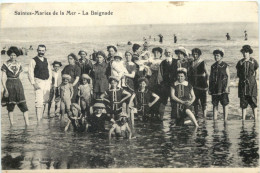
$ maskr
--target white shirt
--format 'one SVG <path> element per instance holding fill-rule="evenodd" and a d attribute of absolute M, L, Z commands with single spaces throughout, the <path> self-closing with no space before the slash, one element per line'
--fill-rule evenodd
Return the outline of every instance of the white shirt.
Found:
<path fill-rule="evenodd" d="M 28 73 L 29 79 L 32 85 L 35 84 L 34 70 L 36 65 L 36 63 L 34 59 L 31 59 L 30 63 L 29 64 Z M 48 60 L 47 58 L 48 68 L 49 73 L 49 77 L 48 79 L 51 84 L 52 76 L 51 70 L 52 72 L 50 65 L 48 61 Z M 44 57 L 37 57 L 42 61 L 44 61 Z"/>

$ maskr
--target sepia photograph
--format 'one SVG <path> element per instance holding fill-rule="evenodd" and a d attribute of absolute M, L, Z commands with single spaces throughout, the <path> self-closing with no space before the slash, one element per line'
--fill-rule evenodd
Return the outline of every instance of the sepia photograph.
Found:
<path fill-rule="evenodd" d="M 162 1 L 160 2 L 42 2 L 0 3 L 1 98 L 1 170 L 8 172 L 71 172 L 70 170 L 85 172 L 198 172 L 259 172 L 259 166 L 259 80 L 259 38 L 258 1 Z"/>

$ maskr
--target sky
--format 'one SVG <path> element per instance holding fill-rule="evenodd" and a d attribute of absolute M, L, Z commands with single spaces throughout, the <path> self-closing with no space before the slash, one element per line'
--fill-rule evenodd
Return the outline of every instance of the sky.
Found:
<path fill-rule="evenodd" d="M 258 6 L 257 2 L 230 1 L 231 2 L 196 2 L 132 2 L 128 3 L 126 2 L 120 3 L 116 2 L 112 3 L 106 2 L 100 2 L 90 3 L 91 2 L 64 3 L 59 2 L 53 3 L 5 3 L 1 4 L 1 18 L 0 22 L 2 28 L 19 27 L 41 27 L 64 26 L 89 26 L 112 25 L 122 25 L 145 24 L 168 24 L 191 23 L 239 22 L 258 22 Z M 53 13 L 53 11 L 59 12 L 61 11 L 65 12 L 68 11 L 75 11 L 77 15 L 15 15 L 15 11 L 20 12 L 32 12 L 36 11 L 49 12 Z M 91 10 L 96 11 L 106 11 L 104 12 L 112 11 L 114 15 L 104 16 L 90 15 Z M 88 15 L 82 15 L 82 11 L 90 13 Z"/>

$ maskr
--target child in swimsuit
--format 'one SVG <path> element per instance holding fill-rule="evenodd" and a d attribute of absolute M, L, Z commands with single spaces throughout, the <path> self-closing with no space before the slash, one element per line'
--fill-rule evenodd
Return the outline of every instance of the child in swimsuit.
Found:
<path fill-rule="evenodd" d="M 112 134 L 115 134 L 116 137 L 123 137 L 127 138 L 128 136 L 128 139 L 131 139 L 132 135 L 132 133 L 127 121 L 129 120 L 127 120 L 127 116 L 126 114 L 122 112 L 120 115 L 120 117 L 112 127 L 109 132 L 109 141 L 111 138 Z"/>
<path fill-rule="evenodd" d="M 92 88 L 92 80 L 88 74 L 83 74 L 82 77 L 82 82 L 83 84 L 79 86 L 78 90 L 78 94 L 80 98 L 80 105 L 82 112 L 83 116 L 85 117 L 90 115 L 90 109 Z M 89 83 L 88 84 L 88 79 L 91 82 Z"/>
<path fill-rule="evenodd" d="M 73 87 L 71 83 L 69 83 L 71 79 L 71 76 L 67 74 L 63 74 L 62 77 L 62 82 L 60 86 L 58 88 L 58 92 L 57 96 L 55 100 L 56 101 L 60 100 L 60 104 L 61 114 L 60 118 L 61 120 L 64 115 L 66 111 L 68 114 L 69 110 L 70 112 L 71 100 L 73 96 Z"/>
<path fill-rule="evenodd" d="M 69 120 L 67 126 L 65 127 L 65 131 L 67 131 L 70 125 L 71 124 L 72 124 L 74 131 L 83 132 L 87 129 L 88 125 L 87 126 L 86 118 L 82 115 L 80 106 L 78 104 L 74 103 L 71 104 L 70 113 L 69 111 L 68 116 Z"/>

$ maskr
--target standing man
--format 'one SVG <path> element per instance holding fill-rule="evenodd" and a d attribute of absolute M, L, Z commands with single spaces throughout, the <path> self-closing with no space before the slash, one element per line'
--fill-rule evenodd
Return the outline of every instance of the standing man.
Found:
<path fill-rule="evenodd" d="M 159 112 L 161 120 L 163 120 L 163 116 L 165 111 L 165 107 L 167 104 L 169 96 L 170 98 L 171 88 L 171 84 L 175 82 L 175 76 L 177 72 L 177 60 L 172 57 L 172 53 L 171 49 L 167 48 L 165 50 L 165 58 L 160 64 L 158 74 L 158 81 L 160 85 L 160 89 L 161 91 L 159 95 L 160 97 L 160 103 Z M 172 114 L 171 116 L 173 116 Z"/>
<path fill-rule="evenodd" d="M 39 122 L 42 118 L 44 113 L 46 103 L 48 103 L 50 91 L 51 82 L 52 78 L 51 68 L 47 58 L 43 57 L 46 51 L 46 46 L 44 45 L 38 45 L 37 51 L 38 55 L 32 59 L 29 65 L 28 73 L 29 75 L 29 79 L 31 83 L 34 87 L 35 93 L 35 103 L 37 119 Z"/>

